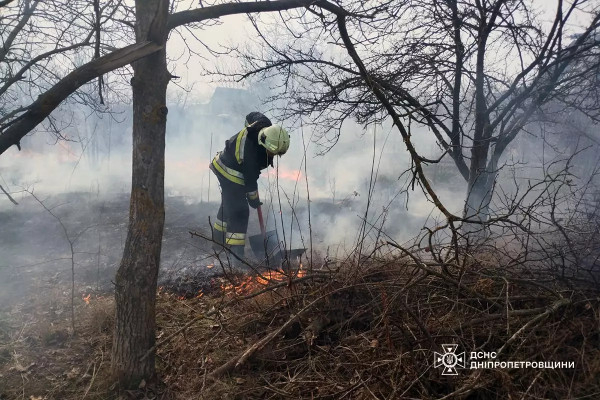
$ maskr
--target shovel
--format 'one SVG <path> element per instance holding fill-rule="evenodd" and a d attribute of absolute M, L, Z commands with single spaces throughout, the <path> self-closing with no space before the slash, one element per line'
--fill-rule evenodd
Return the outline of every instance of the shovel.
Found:
<path fill-rule="evenodd" d="M 263 217 L 261 204 L 257 207 L 257 211 L 259 222 L 261 233 L 265 242 L 267 241 L 265 227 Z"/>
<path fill-rule="evenodd" d="M 258 258 L 268 266 L 280 266 L 284 256 L 281 249 L 276 230 L 266 231 L 263 218 L 262 210 L 260 206 L 257 206 L 257 212 L 261 231 L 261 235 L 254 235 L 249 237 L 249 242 L 253 252 L 257 258 Z M 307 249 L 293 249 L 287 251 L 287 255 L 290 259 L 300 257 Z"/>
<path fill-rule="evenodd" d="M 266 232 L 264 222 L 261 206 L 257 206 L 257 211 L 261 233 L 261 235 L 250 236 L 249 239 L 250 245 L 255 255 L 260 259 L 272 262 L 276 261 L 272 258 L 280 258 L 279 247 L 276 230 Z"/>

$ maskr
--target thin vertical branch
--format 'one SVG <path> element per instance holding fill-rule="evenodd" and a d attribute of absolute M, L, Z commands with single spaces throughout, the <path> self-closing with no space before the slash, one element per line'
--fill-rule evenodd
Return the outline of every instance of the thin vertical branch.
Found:
<path fill-rule="evenodd" d="M 69 245 L 70 252 L 71 270 L 71 297 L 70 301 L 71 315 L 71 323 L 72 333 L 75 334 L 75 322 L 74 308 L 75 286 L 75 282 L 74 243 L 76 239 L 71 238 L 67 229 L 60 217 L 59 217 L 48 208 L 43 201 L 38 198 L 32 191 L 28 191 L 33 198 L 55 219 L 57 220 Z"/>
<path fill-rule="evenodd" d="M 357 247 L 358 247 L 357 260 L 357 266 L 359 266 L 364 243 L 366 238 L 367 234 L 366 226 L 369 212 L 376 179 L 375 172 L 376 146 L 376 130 L 374 127 L 373 134 L 373 148 L 372 163 L 369 182 L 368 192 L 367 199 L 367 203 L 364 214 L 359 231 Z"/>
<path fill-rule="evenodd" d="M 289 265 L 287 246 L 285 231 L 285 225 L 283 219 L 283 215 L 281 201 L 279 181 L 279 158 L 277 159 L 276 174 L 277 197 L 278 200 L 280 220 L 281 225 L 282 229 L 283 245 L 284 254 L 283 255 L 285 261 L 288 261 L 288 267 Z"/>
<path fill-rule="evenodd" d="M 212 174 L 209 169 L 208 189 L 207 190 L 207 202 L 210 203 L 210 198 L 211 180 L 211 176 Z M 212 158 L 211 158 L 213 155 L 212 151 L 213 147 L 213 132 L 211 131 L 210 141 L 209 154 L 209 163 Z"/>
<path fill-rule="evenodd" d="M 94 27 L 95 33 L 94 59 L 100 58 L 101 32 L 101 19 L 100 0 L 94 0 L 93 4 L 95 17 Z M 104 104 L 104 100 L 102 91 L 103 87 L 103 74 L 98 77 L 98 92 L 99 96 L 100 104 Z"/>
<path fill-rule="evenodd" d="M 310 256 L 309 269 L 312 270 L 313 266 L 313 237 L 311 219 L 311 205 L 309 185 L 308 181 L 307 164 L 307 156 L 306 158 L 307 151 L 307 147 L 304 136 L 303 123 L 301 118 L 300 122 L 301 128 L 302 144 L 303 142 L 304 172 L 306 185 L 307 197 L 307 204 L 308 218 L 309 232 Z"/>

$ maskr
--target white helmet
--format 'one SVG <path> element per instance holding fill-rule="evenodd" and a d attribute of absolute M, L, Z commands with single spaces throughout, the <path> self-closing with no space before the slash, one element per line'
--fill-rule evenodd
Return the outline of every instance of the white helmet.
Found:
<path fill-rule="evenodd" d="M 289 148 L 290 138 L 288 133 L 285 129 L 278 125 L 271 125 L 271 126 L 261 129 L 258 136 L 258 142 L 269 151 L 274 154 L 279 155 L 285 154 Z"/>

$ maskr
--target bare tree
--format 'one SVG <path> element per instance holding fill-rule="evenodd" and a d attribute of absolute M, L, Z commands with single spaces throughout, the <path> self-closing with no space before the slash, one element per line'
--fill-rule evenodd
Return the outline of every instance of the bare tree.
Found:
<path fill-rule="evenodd" d="M 128 41 L 127 37 L 133 36 L 125 23 L 119 21 L 127 9 L 123 4 L 123 0 L 109 0 L 101 2 L 97 0 L 56 1 L 23 0 L 12 2 L 3 9 L 2 22 L 0 33 L 4 44 L 0 52 L 0 129 L 3 133 L 26 115 L 37 98 L 50 89 L 59 79 L 91 58 L 98 58 L 108 50 Z M 106 111 L 102 105 L 104 98 L 102 91 L 106 90 L 101 80 L 97 91 L 91 85 L 84 86 L 69 98 L 68 104 L 81 103 L 97 111 Z M 44 127 L 60 139 L 66 139 L 60 129 L 61 125 L 54 116 L 49 117 Z"/>
<path fill-rule="evenodd" d="M 541 110 L 550 103 L 585 110 L 587 115 L 597 115 L 597 103 L 585 102 L 582 93 L 595 87 L 583 82 L 597 82 L 599 65 L 597 31 L 600 21 L 597 1 L 577 0 L 568 3 L 558 0 L 550 23 L 544 23 L 539 9 L 524 1 L 492 0 L 470 1 L 448 0 L 398 1 L 390 0 L 373 6 L 362 2 L 348 2 L 346 8 L 354 10 L 353 15 L 342 22 L 338 17 L 319 14 L 300 15 L 293 21 L 277 21 L 276 33 L 279 40 L 274 40 L 268 24 L 254 24 L 265 44 L 264 50 L 244 51 L 239 54 L 245 61 L 245 72 L 236 74 L 236 78 L 284 76 L 277 98 L 283 94 L 293 102 L 281 111 L 284 117 L 317 117 L 316 124 L 323 132 L 339 131 L 344 120 L 352 116 L 363 124 L 376 123 L 389 118 L 400 130 L 415 164 L 436 162 L 438 157 L 427 159 L 410 144 L 411 126 L 425 127 L 437 139 L 442 156 L 450 156 L 467 185 L 467 197 L 463 216 L 478 222 L 486 222 L 498 171 L 502 168 L 501 157 L 510 143 L 532 123 Z M 577 17 L 586 25 L 572 28 Z M 285 31 L 291 40 L 280 40 Z"/>
<path fill-rule="evenodd" d="M 20 140 L 50 115 L 50 113 L 85 84 L 107 73 L 132 63 L 134 74 L 131 82 L 133 93 L 133 163 L 129 226 L 123 257 L 115 280 L 116 322 L 112 353 L 114 375 L 124 387 L 136 387 L 142 379 L 153 379 L 155 375 L 154 354 L 155 332 L 155 297 L 164 221 L 164 152 L 167 111 L 166 102 L 166 88 L 171 78 L 166 61 L 166 43 L 170 31 L 182 26 L 233 14 L 289 10 L 298 7 L 312 7 L 342 14 L 343 10 L 327 1 L 295 0 L 244 2 L 231 2 L 181 11 L 170 9 L 168 0 L 136 0 L 134 10 L 135 24 L 128 20 L 120 21 L 135 27 L 135 43 L 109 52 L 99 57 L 97 51 L 92 52 L 85 64 L 64 69 L 53 75 L 54 81 L 45 91 L 41 90 L 34 101 L 7 112 L 4 125 L 0 126 L 0 154 L 13 145 L 19 146 Z M 79 39 L 88 42 L 95 32 L 91 28 Z M 97 12 L 92 12 L 91 27 L 98 26 Z M 100 3 L 90 2 L 92 8 Z"/>

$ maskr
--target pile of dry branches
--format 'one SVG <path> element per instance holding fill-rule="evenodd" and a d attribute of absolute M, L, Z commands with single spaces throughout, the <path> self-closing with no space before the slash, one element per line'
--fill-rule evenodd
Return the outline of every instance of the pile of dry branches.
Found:
<path fill-rule="evenodd" d="M 302 277 L 292 276 L 285 280 L 262 281 L 251 290 L 228 292 L 219 297 L 202 297 L 185 301 L 164 294 L 160 302 L 158 357 L 165 382 L 180 397 L 203 395 L 208 398 L 462 398 L 469 396 L 480 398 L 571 398 L 597 395 L 600 391 L 597 377 L 600 372 L 600 300 L 597 289 L 566 280 L 549 273 L 540 280 L 543 271 L 512 265 L 505 255 L 490 250 L 462 252 L 461 264 L 440 266 L 432 256 L 433 251 L 404 250 L 392 242 L 385 247 L 395 252 L 383 258 L 360 258 L 312 270 Z M 494 362 L 572 362 L 572 368 L 469 368 L 474 360 L 469 358 L 471 352 L 495 353 Z M 435 353 L 443 353 L 442 344 L 458 344 L 457 353 L 466 352 L 466 368 L 458 368 L 456 376 L 443 375 L 444 366 L 435 364 Z"/>

